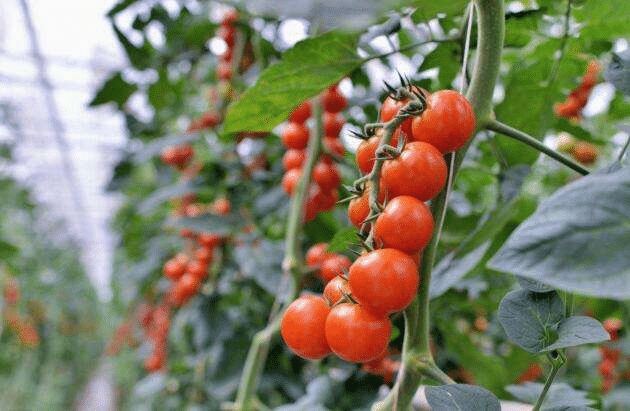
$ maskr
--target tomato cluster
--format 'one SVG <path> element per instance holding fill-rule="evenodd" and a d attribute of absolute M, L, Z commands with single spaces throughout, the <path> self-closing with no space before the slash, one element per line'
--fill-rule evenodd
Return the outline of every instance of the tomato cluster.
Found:
<path fill-rule="evenodd" d="M 21 299 L 20 283 L 18 279 L 10 276 L 6 281 L 3 288 L 3 294 L 5 306 L 3 313 L 4 320 L 8 329 L 16 334 L 21 344 L 26 347 L 31 348 L 38 346 L 40 341 L 40 337 L 35 324 L 35 319 L 28 315 L 24 316 L 21 315 L 17 306 Z"/>
<path fill-rule="evenodd" d="M 590 60 L 587 66 L 585 75 L 582 77 L 580 85 L 569 94 L 565 102 L 554 104 L 553 108 L 556 116 L 566 118 L 571 120 L 578 121 L 581 119 L 581 112 L 587 102 L 593 87 L 597 84 L 599 72 L 601 71 L 601 65 L 595 60 Z"/>
<path fill-rule="evenodd" d="M 624 373 L 620 372 L 623 367 L 621 363 L 624 362 L 626 370 L 628 370 L 628 356 L 623 355 L 621 348 L 613 346 L 619 342 L 619 335 L 623 327 L 623 323 L 617 318 L 610 317 L 603 322 L 604 327 L 610 336 L 610 343 L 600 345 L 599 349 L 601 356 L 601 360 L 598 366 L 598 372 L 602 379 L 601 388 L 604 393 L 608 392 L 623 379 L 628 380 L 630 376 L 630 370 Z"/>
<path fill-rule="evenodd" d="M 292 112 L 288 122 L 282 131 L 281 136 L 283 144 L 287 149 L 283 157 L 283 167 L 285 171 L 282 181 L 282 186 L 286 194 L 292 196 L 302 172 L 302 168 L 306 159 L 306 148 L 308 144 L 310 133 L 307 121 L 311 116 L 311 105 L 309 101 L 305 101 Z M 308 189 L 306 205 L 304 212 L 304 221 L 312 221 L 318 213 L 332 210 L 338 201 L 338 188 L 341 182 L 341 177 L 333 158 L 329 155 L 322 155 L 312 171 L 312 181 Z M 320 95 L 324 112 L 322 116 L 322 122 L 324 135 L 323 142 L 324 148 L 335 156 L 341 157 L 345 154 L 345 149 L 338 138 L 345 121 L 340 113 L 347 105 L 346 99 L 340 92 L 337 86 L 333 86 Z"/>
<path fill-rule="evenodd" d="M 594 145 L 586 141 L 580 140 L 565 132 L 558 134 L 556 141 L 556 146 L 559 151 L 569 154 L 580 163 L 586 165 L 593 165 L 599 156 L 599 149 Z"/>
<path fill-rule="evenodd" d="M 435 197 L 444 187 L 447 177 L 447 168 L 443 154 L 460 148 L 469 140 L 475 127 L 474 112 L 465 97 L 454 91 L 439 91 L 432 94 L 411 86 L 406 92 L 389 96 L 381 108 L 382 122 L 396 121 L 399 125 L 393 133 L 391 143 L 397 147 L 382 163 L 376 205 L 370 202 L 370 183 L 365 179 L 356 197 L 351 200 L 348 211 L 349 220 L 363 232 L 371 229 L 372 243 L 352 264 L 346 257 L 326 253 L 324 244 L 314 245 L 307 253 L 307 265 L 312 266 L 319 264 L 318 275 L 327 282 L 323 296 L 306 295 L 299 298 L 288 307 L 282 320 L 281 331 L 286 344 L 294 352 L 306 359 L 320 359 L 332 352 L 346 361 L 372 364 L 366 368 L 375 368 L 385 357 L 393 326 L 388 315 L 405 309 L 415 298 L 420 281 L 418 270 L 420 253 L 432 238 L 434 226 L 433 217 L 425 202 Z M 365 174 L 372 173 L 385 130 L 381 127 L 359 145 L 356 158 L 360 171 Z M 328 270 L 329 264 L 335 270 Z"/>

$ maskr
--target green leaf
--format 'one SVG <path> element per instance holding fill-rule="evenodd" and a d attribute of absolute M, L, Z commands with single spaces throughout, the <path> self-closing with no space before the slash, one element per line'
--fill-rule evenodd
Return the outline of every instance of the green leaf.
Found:
<path fill-rule="evenodd" d="M 157 190 L 138 204 L 138 212 L 141 214 L 146 215 L 153 211 L 157 206 L 170 199 L 182 196 L 194 190 L 194 186 L 188 181 L 184 181 L 169 186 L 163 187 Z"/>
<path fill-rule="evenodd" d="M 92 107 L 112 102 L 116 103 L 120 110 L 123 106 L 132 94 L 138 90 L 138 85 L 126 82 L 122 77 L 121 72 L 116 72 L 104 83 L 90 102 L 88 106 Z"/>
<path fill-rule="evenodd" d="M 481 246 L 460 258 L 455 258 L 456 253 L 451 253 L 441 260 L 435 267 L 433 271 L 430 287 L 429 296 L 432 299 L 436 298 L 443 294 L 476 267 L 483 258 L 486 252 L 491 245 L 491 241 L 485 241 Z"/>
<path fill-rule="evenodd" d="M 354 244 L 358 244 L 357 230 L 353 227 L 346 227 L 336 232 L 332 239 L 330 240 L 326 251 L 329 252 L 334 253 L 347 251 L 350 245 Z"/>
<path fill-rule="evenodd" d="M 414 21 L 422 21 L 427 22 L 439 15 L 445 15 L 450 16 L 459 15 L 463 15 L 469 2 L 464 0 L 454 0 L 446 2 L 438 2 L 430 0 L 415 0 L 411 2 L 404 2 L 405 6 L 415 8 L 414 13 Z"/>
<path fill-rule="evenodd" d="M 281 283 L 283 277 L 282 262 L 284 255 L 284 244 L 263 240 L 255 243 L 246 243 L 241 246 L 234 247 L 234 253 L 235 259 L 240 269 L 240 273 L 246 278 L 252 278 L 267 292 L 274 295 L 287 286 Z"/>
<path fill-rule="evenodd" d="M 630 24 L 630 16 L 628 13 L 628 4 L 626 0 L 608 0 L 603 2 L 598 0 L 585 0 L 583 5 L 578 8 L 573 8 L 572 15 L 575 19 L 584 25 L 581 29 L 580 36 L 590 38 L 602 38 L 607 39 L 617 36 L 623 36 L 627 35 Z"/>
<path fill-rule="evenodd" d="M 509 292 L 499 304 L 498 318 L 508 337 L 518 346 L 531 353 L 538 353 L 543 351 L 556 340 L 555 333 L 558 323 L 564 319 L 564 304 L 558 294 L 554 291 L 546 293 L 537 293 L 522 289 Z"/>
<path fill-rule="evenodd" d="M 357 68 L 364 61 L 356 53 L 357 34 L 351 34 L 332 31 L 319 36 L 301 41 L 284 53 L 280 62 L 269 67 L 261 73 L 256 85 L 248 89 L 236 103 L 229 107 L 224 124 L 224 133 L 230 133 L 241 131 L 268 131 L 287 118 L 291 111 L 303 101 L 315 95 Z"/>
<path fill-rule="evenodd" d="M 593 318 L 584 316 L 572 316 L 561 321 L 557 328 L 558 338 L 553 344 L 546 347 L 544 351 L 576 346 L 586 344 L 602 342 L 610 339 L 610 337 L 600 322 Z"/>
<path fill-rule="evenodd" d="M 305 395 L 297 400 L 294 404 L 286 405 L 275 408 L 275 411 L 326 411 L 328 408 L 324 406 L 324 403 L 332 400 L 333 391 L 333 381 L 328 375 L 322 375 L 310 381 L 307 387 Z"/>
<path fill-rule="evenodd" d="M 4 260 L 8 258 L 12 257 L 18 253 L 19 249 L 18 247 L 5 241 L 0 240 L 0 260 Z"/>
<path fill-rule="evenodd" d="M 587 398 L 588 392 L 576 390 L 565 383 L 555 383 L 551 385 L 543 404 L 543 410 L 552 409 L 556 407 L 587 407 L 595 402 Z M 543 384 L 539 383 L 526 382 L 520 385 L 511 385 L 506 387 L 506 391 L 511 394 L 519 400 L 533 404 L 535 403 L 542 392 Z"/>
<path fill-rule="evenodd" d="M 123 11 L 132 5 L 139 1 L 140 0 L 122 0 L 119 2 L 110 9 L 106 15 L 107 17 L 111 18 L 122 11 Z"/>
<path fill-rule="evenodd" d="M 430 69 L 435 67 L 439 68 L 438 79 L 441 88 L 450 88 L 452 82 L 460 69 L 462 53 L 458 44 L 454 42 L 445 42 L 440 44 L 439 44 L 437 48 L 426 56 L 420 68 L 422 70 Z"/>
<path fill-rule="evenodd" d="M 544 15 L 545 10 L 542 8 L 537 9 L 525 10 L 518 12 L 510 12 L 506 13 L 506 18 L 505 22 L 506 26 L 504 42 L 504 47 L 522 47 L 528 44 L 532 38 L 532 34 L 536 32 L 538 28 L 538 22 Z"/>
<path fill-rule="evenodd" d="M 615 86 L 615 88 L 626 95 L 630 95 L 630 50 L 625 50 L 618 53 L 613 53 L 611 61 L 604 74 L 604 78 Z"/>
<path fill-rule="evenodd" d="M 476 386 L 461 384 L 452 384 L 454 385 L 432 386 L 427 386 L 425 390 L 426 398 L 433 411 L 450 411 L 454 410 L 465 411 L 476 411 L 480 410 L 491 411 L 500 411 L 501 407 L 497 398 L 489 391 L 484 388 Z"/>
<path fill-rule="evenodd" d="M 608 172 L 598 172 L 582 178 L 562 188 L 540 204 L 536 212 L 520 225 L 488 263 L 488 267 L 531 279 L 563 290 L 581 294 L 623 300 L 630 298 L 630 168 L 625 167 Z"/>
<path fill-rule="evenodd" d="M 151 44 L 145 38 L 141 47 L 135 46 L 115 24 L 112 24 L 113 29 L 116 36 L 123 47 L 132 66 L 141 70 L 153 67 L 153 57 L 155 50 Z"/>

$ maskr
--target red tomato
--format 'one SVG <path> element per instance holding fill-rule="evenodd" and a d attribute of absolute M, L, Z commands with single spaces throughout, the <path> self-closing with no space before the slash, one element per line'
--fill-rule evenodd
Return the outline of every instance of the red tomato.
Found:
<path fill-rule="evenodd" d="M 370 212 L 369 201 L 369 193 L 367 190 L 359 197 L 351 200 L 348 207 L 348 217 L 350 221 L 356 228 L 360 228 L 368 217 Z"/>
<path fill-rule="evenodd" d="M 292 196 L 293 193 L 301 175 L 301 170 L 297 169 L 292 169 L 287 171 L 284 175 L 282 179 L 282 185 L 283 189 L 288 196 Z"/>
<path fill-rule="evenodd" d="M 337 168 L 335 164 L 330 164 L 320 161 L 314 166 L 312 177 L 314 182 L 315 182 L 321 187 L 323 191 L 329 191 L 336 188 L 340 185 L 341 181 L 341 177 Z"/>
<path fill-rule="evenodd" d="M 327 283 L 324 289 L 323 296 L 324 298 L 330 306 L 334 306 L 343 296 L 345 294 L 350 294 L 350 290 L 348 286 L 347 279 L 341 276 L 337 276 Z"/>
<path fill-rule="evenodd" d="M 332 352 L 342 359 L 351 362 L 368 362 L 380 356 L 386 351 L 392 331 L 392 324 L 388 317 L 374 315 L 358 304 L 342 303 L 331 309 L 325 324 L 325 335 Z"/>
<path fill-rule="evenodd" d="M 164 275 L 174 281 L 178 279 L 185 273 L 187 266 L 187 262 L 183 262 L 181 259 L 173 258 L 164 263 L 163 270 Z"/>
<path fill-rule="evenodd" d="M 322 358 L 328 355 L 330 351 L 325 335 L 325 328 L 326 320 L 331 309 L 322 297 L 314 295 L 304 295 L 292 302 L 284 313 L 281 323 L 281 334 L 289 349 L 301 357 L 307 359 L 313 360 Z"/>
<path fill-rule="evenodd" d="M 382 169 L 382 184 L 387 190 L 388 198 L 404 195 L 412 196 L 422 201 L 426 201 L 436 196 L 444 186 L 447 176 L 447 166 L 441 153 L 430 144 L 422 142 L 413 142 L 406 144 L 399 157 L 385 162 Z"/>
<path fill-rule="evenodd" d="M 396 249 L 379 249 L 360 256 L 352 265 L 349 270 L 348 283 L 353 297 L 368 310 L 378 315 L 386 315 L 406 308 L 413 300 L 416 295 L 419 282 L 418 267 L 410 256 Z"/>
<path fill-rule="evenodd" d="M 470 139 L 475 128 L 475 114 L 470 104 L 462 94 L 452 90 L 440 90 L 430 95 L 427 99 L 427 105 L 424 112 L 420 116 L 416 116 L 412 122 L 412 134 L 411 138 L 415 141 L 424 141 L 436 147 L 440 152 L 445 153 L 459 149 Z"/>
<path fill-rule="evenodd" d="M 284 128 L 281 133 L 282 142 L 285 147 L 299 150 L 303 150 L 307 147 L 309 138 L 309 129 L 304 124 L 289 122 Z"/>
<path fill-rule="evenodd" d="M 335 113 L 324 112 L 322 122 L 324 130 L 325 135 L 333 137 L 338 137 L 345 123 L 345 119 L 342 115 Z"/>
<path fill-rule="evenodd" d="M 575 145 L 573 151 L 572 156 L 579 162 L 586 165 L 590 165 L 595 163 L 599 154 L 597 147 L 590 143 L 585 141 L 578 141 Z"/>
<path fill-rule="evenodd" d="M 380 122 L 387 122 L 394 118 L 400 109 L 410 102 L 408 98 L 404 97 L 397 99 L 389 95 L 383 102 L 380 111 Z M 407 138 L 410 139 L 412 135 L 412 125 L 413 117 L 409 117 L 400 125 L 400 130 L 407 135 Z M 412 91 L 423 94 L 426 98 L 430 95 L 426 90 L 413 86 Z"/>
<path fill-rule="evenodd" d="M 282 161 L 284 170 L 287 171 L 291 169 L 300 169 L 303 165 L 306 158 L 306 153 L 302 150 L 290 149 L 285 152 Z"/>
<path fill-rule="evenodd" d="M 331 113 L 337 113 L 345 109 L 347 105 L 347 99 L 341 93 L 336 85 L 333 85 L 323 92 L 321 98 L 322 104 L 324 111 Z"/>
<path fill-rule="evenodd" d="M 311 115 L 311 105 L 310 101 L 306 100 L 293 110 L 290 115 L 289 119 L 291 122 L 303 124 Z"/>
<path fill-rule="evenodd" d="M 352 264 L 349 258 L 343 255 L 336 254 L 331 257 L 324 260 L 321 264 L 319 274 L 323 281 L 326 283 L 330 281 L 334 278 L 338 276 L 344 276 Z"/>
<path fill-rule="evenodd" d="M 357 164 L 360 171 L 364 175 L 368 173 L 372 170 L 375 161 L 376 153 L 376 149 L 378 148 L 380 141 L 380 137 L 376 135 L 365 140 L 361 142 L 358 147 L 355 155 Z"/>
<path fill-rule="evenodd" d="M 397 196 L 390 201 L 376 220 L 374 236 L 378 245 L 383 248 L 394 248 L 408 254 L 415 254 L 425 247 L 431 239 L 433 234 L 434 224 L 433 218 L 430 210 L 422 201 L 410 196 Z"/>

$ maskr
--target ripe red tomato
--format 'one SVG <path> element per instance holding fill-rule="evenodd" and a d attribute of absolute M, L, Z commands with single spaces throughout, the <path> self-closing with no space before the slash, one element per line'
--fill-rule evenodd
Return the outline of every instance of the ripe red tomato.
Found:
<path fill-rule="evenodd" d="M 425 110 L 420 116 L 416 116 L 412 122 L 412 140 L 417 141 L 424 141 L 436 147 L 440 152 L 444 153 L 456 150 L 463 146 L 470 138 L 475 128 L 475 114 L 470 104 L 462 94 L 452 90 L 440 90 L 428 96 Z"/>
<path fill-rule="evenodd" d="M 322 93 L 321 98 L 322 104 L 324 111 L 331 113 L 337 113 L 345 109 L 347 105 L 347 100 L 343 94 L 338 89 L 337 85 L 333 85 L 326 90 Z"/>
<path fill-rule="evenodd" d="M 171 298 L 176 305 L 181 305 L 187 302 L 190 298 L 196 294 L 201 285 L 200 279 L 193 274 L 188 272 L 175 282 L 171 294 Z"/>
<path fill-rule="evenodd" d="M 335 254 L 326 252 L 327 246 L 328 248 L 328 243 L 316 243 L 308 249 L 305 258 L 306 265 L 310 268 L 315 268 L 320 266 L 323 261 L 333 256 Z"/>
<path fill-rule="evenodd" d="M 419 282 L 418 267 L 410 256 L 396 249 L 387 248 L 376 250 L 360 256 L 352 265 L 349 270 L 348 283 L 353 297 L 368 310 L 378 315 L 386 315 L 406 308 L 413 300 L 416 295 Z"/>
<path fill-rule="evenodd" d="M 343 157 L 346 151 L 344 147 L 339 138 L 330 136 L 324 136 L 323 140 L 323 144 L 326 149 L 330 152 L 339 157 Z M 323 156 L 323 160 L 330 163 L 334 161 L 328 156 Z"/>
<path fill-rule="evenodd" d="M 430 210 L 422 201 L 410 196 L 397 196 L 390 201 L 376 220 L 374 228 L 375 230 L 374 234 L 377 244 L 383 248 L 394 248 L 408 254 L 415 254 L 425 247 L 431 239 L 433 234 L 434 224 L 433 218 Z"/>
<path fill-rule="evenodd" d="M 164 263 L 163 270 L 164 275 L 174 281 L 178 279 L 185 273 L 187 266 L 187 262 L 183 262 L 181 259 L 173 258 Z"/>
<path fill-rule="evenodd" d="M 205 279 L 208 275 L 208 263 L 203 260 L 198 260 L 196 259 L 191 261 L 187 268 L 187 272 L 200 281 Z"/>
<path fill-rule="evenodd" d="M 228 27 L 233 25 L 239 17 L 238 11 L 236 9 L 232 9 L 226 12 L 225 12 L 220 22 L 221 26 L 225 26 Z"/>
<path fill-rule="evenodd" d="M 370 212 L 369 201 L 369 191 L 367 190 L 359 197 L 351 200 L 348 207 L 348 217 L 350 221 L 356 228 L 360 228 L 368 217 Z"/>
<path fill-rule="evenodd" d="M 291 169 L 286 172 L 283 177 L 281 182 L 283 189 L 288 196 L 291 196 L 293 193 L 301 175 L 301 169 Z"/>
<path fill-rule="evenodd" d="M 289 119 L 291 122 L 303 124 L 311 115 L 311 104 L 309 100 L 306 100 L 293 110 L 290 115 Z"/>
<path fill-rule="evenodd" d="M 284 128 L 281 133 L 282 142 L 285 147 L 299 150 L 303 150 L 307 147 L 309 138 L 309 131 L 308 127 L 301 123 L 297 123 L 289 122 Z"/>
<path fill-rule="evenodd" d="M 338 276 L 344 276 L 352 264 L 349 258 L 343 255 L 336 254 L 331 257 L 324 260 L 321 264 L 319 272 L 320 278 L 326 283 L 330 281 L 334 278 Z"/>
<path fill-rule="evenodd" d="M 392 324 L 388 317 L 374 315 L 358 304 L 342 303 L 331 309 L 325 324 L 325 335 L 332 352 L 342 359 L 351 362 L 368 362 L 380 356 L 386 351 L 392 331 Z"/>
<path fill-rule="evenodd" d="M 303 295 L 291 303 L 284 314 L 281 323 L 281 334 L 289 349 L 301 357 L 307 359 L 313 360 L 322 358 L 328 355 L 330 351 L 325 335 L 325 328 L 326 320 L 331 309 L 322 297 L 314 295 Z"/>
<path fill-rule="evenodd" d="M 376 150 L 378 147 L 380 140 L 380 136 L 374 135 L 368 139 L 361 142 L 358 147 L 355 155 L 357 164 L 360 171 L 364 175 L 368 173 L 372 170 L 375 160 L 376 154 Z"/>
<path fill-rule="evenodd" d="M 382 182 L 387 191 L 388 198 L 393 198 L 402 195 L 408 195 L 425 202 L 438 194 L 445 184 L 447 176 L 447 166 L 442 154 L 430 144 L 423 142 L 412 142 L 406 144 L 399 157 L 384 162 L 382 170 Z"/>
<path fill-rule="evenodd" d="M 347 279 L 341 276 L 337 276 L 328 282 L 325 287 L 323 293 L 324 298 L 330 306 L 334 306 L 343 296 L 345 294 L 350 294 L 350 290 L 347 281 Z"/>
<path fill-rule="evenodd" d="M 325 135 L 334 137 L 338 137 L 345 123 L 345 120 L 343 116 L 337 113 L 324 112 L 322 122 L 324 130 Z"/>
<path fill-rule="evenodd" d="M 336 187 L 327 191 L 323 191 L 319 201 L 319 205 L 320 211 L 327 211 L 332 210 L 336 206 L 339 199 L 339 195 Z"/>
<path fill-rule="evenodd" d="M 236 33 L 234 27 L 230 25 L 221 25 L 216 32 L 216 36 L 223 39 L 225 41 L 229 48 L 233 48 L 235 43 Z"/>
<path fill-rule="evenodd" d="M 287 171 L 291 169 L 300 169 L 302 166 L 306 158 L 306 153 L 302 150 L 289 149 L 284 153 L 282 161 L 284 170 Z"/>
<path fill-rule="evenodd" d="M 329 191 L 339 186 L 341 182 L 341 177 L 336 165 L 320 161 L 314 166 L 312 177 L 314 182 L 315 182 L 321 187 L 323 191 Z"/>
<path fill-rule="evenodd" d="M 199 234 L 197 241 L 200 245 L 206 248 L 213 248 L 221 243 L 222 238 L 219 234 L 208 232 L 203 232 Z"/>
<path fill-rule="evenodd" d="M 405 97 L 398 99 L 396 99 L 390 95 L 383 102 L 380 111 L 380 122 L 387 122 L 394 118 L 400 109 L 408 103 L 409 99 Z M 412 123 L 413 117 L 409 117 L 400 125 L 400 130 L 407 135 L 407 139 L 411 139 L 412 133 Z M 423 94 L 426 98 L 430 95 L 426 90 L 413 86 L 412 91 Z"/>
<path fill-rule="evenodd" d="M 10 278 L 6 283 L 4 287 L 3 293 L 5 302 L 8 305 L 16 304 L 20 301 L 21 297 L 20 284 L 19 280 L 16 278 Z"/>
<path fill-rule="evenodd" d="M 588 165 L 594 164 L 599 154 L 597 147 L 590 143 L 585 141 L 578 141 L 575 145 L 572 155 L 577 161 L 583 164 Z"/>

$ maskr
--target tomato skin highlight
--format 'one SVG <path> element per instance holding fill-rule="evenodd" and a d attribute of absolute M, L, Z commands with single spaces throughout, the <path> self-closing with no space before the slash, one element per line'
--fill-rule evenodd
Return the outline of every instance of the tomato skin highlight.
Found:
<path fill-rule="evenodd" d="M 382 355 L 387 349 L 392 330 L 392 324 L 388 317 L 374 315 L 358 304 L 342 303 L 332 308 L 326 320 L 325 329 L 326 339 L 333 353 L 342 359 L 351 362 L 367 362 L 375 359 Z"/>
<path fill-rule="evenodd" d="M 412 122 L 412 133 L 411 138 L 415 141 L 424 141 L 436 147 L 442 154 L 459 149 L 470 139 L 475 129 L 475 114 L 468 100 L 461 94 L 452 90 L 440 90 L 428 96 L 426 110 L 420 115 L 415 117 Z"/>
<path fill-rule="evenodd" d="M 382 169 L 382 183 L 386 190 L 388 198 L 404 195 L 412 196 L 422 201 L 426 201 L 435 197 L 445 185 L 447 176 L 447 166 L 442 154 L 430 144 L 423 142 L 411 142 L 406 144 L 400 155 L 396 158 L 385 162 Z"/>
<path fill-rule="evenodd" d="M 324 299 L 319 296 L 313 295 L 303 295 L 291 303 L 285 312 L 281 322 L 281 334 L 289 349 L 299 356 L 306 359 L 313 360 L 319 359 L 328 355 L 331 351 L 325 336 L 325 323 L 330 312 L 330 308 Z"/>
<path fill-rule="evenodd" d="M 390 201 L 376 220 L 375 225 L 375 238 L 378 245 L 383 248 L 393 248 L 402 251 L 407 254 L 416 254 L 425 247 L 432 238 L 434 227 L 433 217 L 430 210 L 422 201 L 410 196 L 397 196 Z"/>
<path fill-rule="evenodd" d="M 417 265 L 410 256 L 396 249 L 387 248 L 375 250 L 366 254 L 359 256 L 349 269 L 348 283 L 352 296 L 369 311 L 377 315 L 385 315 L 405 309 L 415 298 L 420 280 Z"/>

